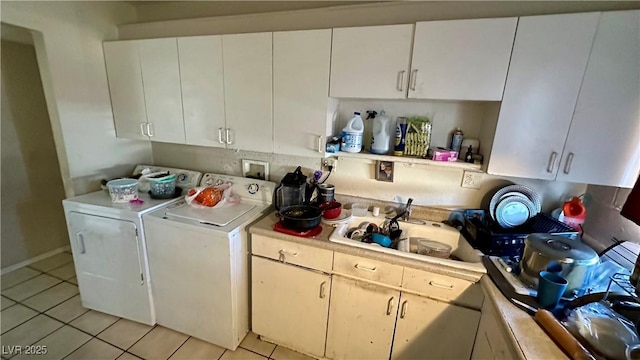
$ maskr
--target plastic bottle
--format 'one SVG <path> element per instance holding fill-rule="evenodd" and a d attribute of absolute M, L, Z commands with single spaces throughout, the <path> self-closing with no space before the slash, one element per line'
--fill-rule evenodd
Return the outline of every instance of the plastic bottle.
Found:
<path fill-rule="evenodd" d="M 405 146 L 405 141 L 407 125 L 407 119 L 404 117 L 397 117 L 396 128 L 394 147 L 394 155 L 398 156 L 402 156 L 404 154 Z"/>
<path fill-rule="evenodd" d="M 463 134 L 462 130 L 458 127 L 453 133 L 451 142 L 450 149 L 458 152 L 460 158 L 461 145 L 462 145 L 463 138 Z"/>
<path fill-rule="evenodd" d="M 378 116 L 373 118 L 372 140 L 371 145 L 371 153 L 376 154 L 381 154 L 385 155 L 389 152 L 390 138 L 390 131 L 389 126 L 390 118 L 386 116 L 385 112 L 383 109 Z"/>
<path fill-rule="evenodd" d="M 572 199 L 564 203 L 562 207 L 562 211 L 559 217 L 559 220 L 570 226 L 580 233 L 582 232 L 581 225 L 583 224 L 586 217 L 586 208 L 582 202 L 578 197 L 573 197 Z"/>
<path fill-rule="evenodd" d="M 465 156 L 465 162 L 469 163 L 473 163 L 473 152 L 472 145 L 469 145 Z"/>
<path fill-rule="evenodd" d="M 362 149 L 362 144 L 364 127 L 364 123 L 361 117 L 359 112 L 354 112 L 354 116 L 347 124 L 343 129 L 342 136 L 341 151 L 356 153 L 360 152 Z"/>

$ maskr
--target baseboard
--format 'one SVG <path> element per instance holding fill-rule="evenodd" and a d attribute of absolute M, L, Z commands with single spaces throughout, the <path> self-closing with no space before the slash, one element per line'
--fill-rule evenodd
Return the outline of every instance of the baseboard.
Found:
<path fill-rule="evenodd" d="M 3 275 L 23 267 L 42 260 L 62 252 L 70 250 L 70 245 L 64 246 L 45 253 L 37 256 L 15 264 L 5 267 L 0 270 L 0 274 Z"/>

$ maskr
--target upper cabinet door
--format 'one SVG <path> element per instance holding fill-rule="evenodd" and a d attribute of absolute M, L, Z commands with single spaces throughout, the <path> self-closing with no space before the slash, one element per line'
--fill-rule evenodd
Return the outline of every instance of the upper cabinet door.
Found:
<path fill-rule="evenodd" d="M 273 33 L 273 82 L 274 91 L 273 95 L 274 127 L 274 153 L 307 156 L 320 156 L 324 151 L 324 140 L 327 134 L 327 115 L 331 46 L 331 29 L 318 30 L 281 32 Z"/>
<path fill-rule="evenodd" d="M 224 96 L 224 82 L 222 56 L 222 36 L 203 36 L 178 38 L 179 58 L 186 144 L 215 147 L 226 147 L 223 138 L 225 123 Z"/>
<path fill-rule="evenodd" d="M 488 173 L 493 174 L 552 180 L 556 178 L 561 156 L 594 37 L 600 13 L 583 13 L 577 14 L 521 17 L 519 21 L 503 99 L 498 119 L 493 146 L 488 167 Z"/>
<path fill-rule="evenodd" d="M 567 181 L 613 186 L 632 187 L 637 178 L 640 166 L 640 10 L 607 12 L 602 14 L 589 60 L 564 152 L 563 159 L 557 179 Z M 594 143 L 604 149 L 594 150 Z"/>
<path fill-rule="evenodd" d="M 330 97 L 378 98 L 399 99 L 406 98 L 412 40 L 414 24 L 378 26 L 344 28 L 334 28 L 333 33 L 331 68 Z"/>
<path fill-rule="evenodd" d="M 517 24 L 517 18 L 501 18 L 499 19 L 483 19 L 418 22 L 416 26 L 412 62 L 412 77 L 409 89 L 409 98 L 438 99 L 478 100 L 501 101 Z"/>
<path fill-rule="evenodd" d="M 140 63 L 141 67 L 148 121 L 150 125 L 150 135 L 152 141 L 179 143 L 185 143 L 184 124 L 182 110 L 182 97 L 180 87 L 180 75 L 178 61 L 177 42 L 176 38 L 139 40 Z"/>
<path fill-rule="evenodd" d="M 149 139 L 146 135 L 146 122 L 147 122 L 142 81 L 137 41 L 114 41 L 103 44 L 109 87 L 117 137 L 136 139 Z"/>
<path fill-rule="evenodd" d="M 273 153 L 272 104 L 272 32 L 262 33 L 223 35 L 223 51 L 226 121 L 228 130 L 228 148 Z"/>

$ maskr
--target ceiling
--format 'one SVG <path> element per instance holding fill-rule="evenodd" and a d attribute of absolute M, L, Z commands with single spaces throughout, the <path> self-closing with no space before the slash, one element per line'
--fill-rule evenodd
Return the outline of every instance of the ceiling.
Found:
<path fill-rule="evenodd" d="M 238 0 L 234 1 L 125 1 L 135 7 L 137 12 L 138 22 L 144 22 L 204 17 L 226 16 L 284 11 L 324 8 L 338 6 L 355 5 L 388 1 L 253 1 Z"/>

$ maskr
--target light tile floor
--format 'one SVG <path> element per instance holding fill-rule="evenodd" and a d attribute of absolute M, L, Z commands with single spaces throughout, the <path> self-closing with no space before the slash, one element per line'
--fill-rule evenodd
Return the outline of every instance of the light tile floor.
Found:
<path fill-rule="evenodd" d="M 129 360 L 150 359 L 193 360 L 265 360 L 269 359 L 286 360 L 311 360 L 308 356 L 260 340 L 256 334 L 250 332 L 236 351 L 231 351 L 158 325 L 150 326 L 91 310 L 82 307 L 71 253 L 64 252 L 1 276 L 1 329 L 0 342 L 2 346 L 0 354 L 3 359 L 84 359 L 91 360 L 108 359 Z M 46 345 L 46 355 L 29 355 L 12 353 L 16 346 L 31 346 L 36 350 Z"/>

